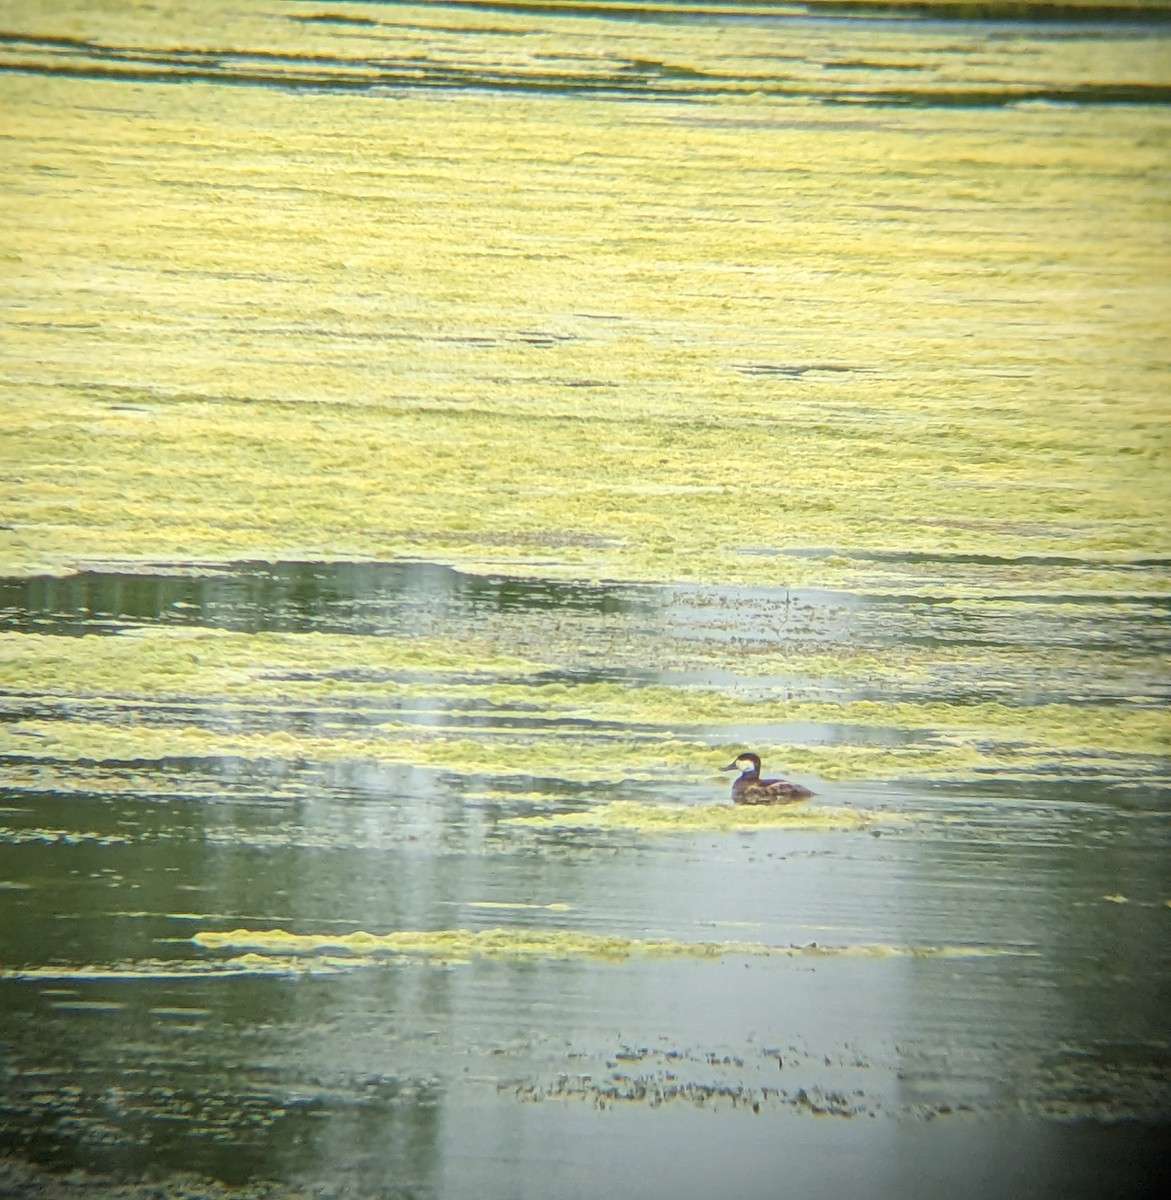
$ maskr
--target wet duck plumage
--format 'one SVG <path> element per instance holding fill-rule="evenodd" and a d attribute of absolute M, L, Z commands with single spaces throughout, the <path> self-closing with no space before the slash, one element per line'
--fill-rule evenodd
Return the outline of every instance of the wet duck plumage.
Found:
<path fill-rule="evenodd" d="M 805 799 L 815 793 L 801 785 L 780 779 L 760 779 L 761 760 L 757 754 L 744 752 L 721 770 L 741 770 L 741 774 L 732 784 L 732 799 L 735 804 L 753 805 L 790 803 Z"/>

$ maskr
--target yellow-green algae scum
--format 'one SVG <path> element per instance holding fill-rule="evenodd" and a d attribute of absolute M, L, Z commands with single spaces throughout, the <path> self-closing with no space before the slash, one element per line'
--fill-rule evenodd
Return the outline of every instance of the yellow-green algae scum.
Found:
<path fill-rule="evenodd" d="M 575 675 L 590 665 L 589 647 L 550 638 L 546 662 L 507 656 L 488 638 L 451 644 L 421 638 L 158 629 L 112 637 L 59 637 L 14 632 L 0 634 L 0 686 L 10 704 L 33 703 L 41 710 L 0 729 L 10 784 L 120 787 L 117 765 L 223 758 L 319 763 L 347 760 L 410 763 L 481 777 L 468 797 L 490 798 L 489 777 L 520 776 L 598 786 L 608 800 L 586 813 L 534 813 L 516 820 L 541 825 L 702 831 L 779 824 L 792 828 L 858 827 L 869 814 L 826 804 L 714 810 L 642 804 L 620 794 L 622 785 L 657 785 L 668 801 L 674 788 L 712 784 L 712 796 L 722 796 L 727 783 L 714 784 L 714 771 L 734 751 L 733 730 L 795 722 L 855 729 L 859 734 L 775 747 L 790 768 L 826 780 L 969 777 L 990 773 L 1061 777 L 1071 765 L 1110 780 L 1157 770 L 1171 743 L 1167 714 L 1157 707 L 1077 702 L 1023 705 L 1001 701 L 898 700 L 902 688 L 918 688 L 947 662 L 944 650 L 892 655 L 883 682 L 889 701 L 791 699 L 783 688 L 582 682 Z M 762 660 L 771 668 L 822 672 L 826 688 L 848 689 L 860 659 L 771 655 Z M 567 682 L 541 682 L 544 671 L 567 671 Z M 1012 662 L 989 658 L 983 669 L 1008 671 Z M 889 743 L 867 736 L 867 729 L 896 733 Z"/>
<path fill-rule="evenodd" d="M 470 562 L 551 559 L 542 569 L 624 578 L 856 582 L 848 564 L 764 565 L 744 548 L 792 546 L 1068 555 L 1107 560 L 1167 554 L 1168 111 L 1154 104 L 932 105 L 932 96 L 1027 95 L 1038 78 L 1066 88 L 1171 84 L 1162 38 L 993 40 L 958 26 L 927 42 L 900 30 L 717 21 L 625 22 L 573 9 L 223 2 L 149 5 L 2 0 L 3 47 L 0 241 L 4 278 L 2 570 L 40 571 L 91 561 L 414 555 Z M 887 94 L 927 105 L 868 105 Z"/>
<path fill-rule="evenodd" d="M 1171 82 L 1163 38 L 993 40 L 960 24 L 932 37 L 899 27 L 618 19 L 597 8 L 205 3 L 194 29 L 189 6 L 0 2 L 3 326 L 0 572 L 19 575 L 105 562 L 416 556 L 483 568 L 594 578 L 931 590 L 937 579 L 899 554 L 993 555 L 1006 566 L 962 570 L 947 586 L 977 605 L 1008 581 L 1032 593 L 1117 597 L 1166 589 L 1165 572 L 1132 567 L 1169 554 L 1166 313 L 1171 310 L 1166 175 L 1171 113 L 1142 97 Z M 1076 704 L 827 703 L 717 689 L 536 685 L 523 676 L 576 665 L 581 646 L 514 647 L 496 638 L 451 645 L 364 639 L 159 633 L 110 641 L 4 636 L 4 690 L 61 704 L 51 717 L 8 726 L 2 747 L 35 774 L 71 764 L 225 755 L 319 761 L 349 756 L 594 781 L 708 779 L 719 727 L 807 719 L 933 733 L 908 745 L 774 745 L 790 769 L 829 779 L 964 775 L 1006 763 L 1031 771 L 1075 757 L 1089 767 L 1166 752 L 1167 722 L 1156 711 Z M 344 699 L 346 662 L 384 668 L 368 691 L 435 696 L 455 718 L 428 732 L 390 720 L 358 733 L 341 718 L 306 735 L 281 726 L 283 704 Z M 629 737 L 486 738 L 457 719 L 461 704 L 639 726 Z M 858 669 L 898 690 L 937 671 L 943 653 L 915 648 L 884 661 L 799 664 L 849 685 Z M 214 705 L 217 718 L 124 719 L 184 696 Z M 229 730 L 220 713 L 270 711 L 270 728 Z M 1101 85 L 1131 90 L 1132 104 L 1094 103 Z M 1163 664 L 1139 660 L 1118 668 L 1151 677 Z"/>
<path fill-rule="evenodd" d="M 517 929 L 402 931 L 376 935 L 363 931 L 351 933 L 297 934 L 282 930 L 237 929 L 229 931 L 203 931 L 192 937 L 195 944 L 205 948 L 238 952 L 238 958 L 226 964 L 261 970 L 325 970 L 368 965 L 398 957 L 419 957 L 448 962 L 464 962 L 477 958 L 586 958 L 621 962 L 633 958 L 720 958 L 725 956 L 854 957 L 881 959 L 901 957 L 950 958 L 1032 954 L 1027 948 L 927 946 L 897 946 L 885 944 L 774 946 L 756 942 L 726 941 L 687 942 L 676 939 L 648 939 L 557 930 Z"/>

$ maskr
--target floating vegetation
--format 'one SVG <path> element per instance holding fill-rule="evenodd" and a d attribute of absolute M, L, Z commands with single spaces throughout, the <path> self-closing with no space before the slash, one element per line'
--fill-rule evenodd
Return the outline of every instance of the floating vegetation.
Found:
<path fill-rule="evenodd" d="M 194 959 L 149 959 L 111 963 L 75 964 L 44 964 L 13 968 L 0 968 L 0 980 L 20 980 L 83 984 L 113 982 L 218 978 L 226 976 L 333 974 L 353 966 L 353 958 L 323 955 L 308 959 L 300 955 L 275 955 L 247 953 L 219 960 Z"/>
<path fill-rule="evenodd" d="M 672 806 L 631 801 L 615 801 L 577 812 L 512 817 L 511 823 L 536 828 L 625 829 L 651 833 L 727 832 L 760 829 L 839 830 L 868 828 L 878 821 L 897 823 L 905 817 L 834 806 L 815 804 L 743 806 L 739 805 Z"/>
<path fill-rule="evenodd" d="M 422 957 L 447 962 L 483 958 L 559 959 L 585 958 L 621 961 L 636 958 L 719 958 L 727 956 L 850 957 L 877 959 L 910 957 L 954 958 L 1033 953 L 1029 948 L 1003 948 L 983 946 L 901 946 L 876 943 L 845 946 L 803 945 L 771 946 L 760 943 L 728 941 L 692 942 L 673 939 L 648 939 L 570 931 L 526 928 L 499 928 L 476 931 L 465 929 L 426 931 L 401 931 L 379 934 L 364 932 L 298 934 L 281 929 L 261 930 L 200 931 L 190 941 L 205 949 L 247 950 L 260 955 L 351 955 L 350 963 L 370 963 L 393 956 Z"/>
<path fill-rule="evenodd" d="M 474 776 L 540 778 L 609 786 L 638 783 L 663 787 L 709 788 L 713 796 L 724 797 L 727 782 L 714 776 L 711 759 L 735 751 L 735 744 L 720 743 L 716 748 L 663 731 L 620 737 L 608 731 L 545 735 L 524 740 L 483 736 L 475 726 L 448 725 L 430 731 L 413 724 L 382 726 L 372 734 L 339 720 L 330 736 L 287 729 L 251 733 L 217 729 L 222 713 L 205 726 L 171 722 L 32 720 L 12 722 L 0 731 L 0 752 L 13 760 L 120 764 L 156 762 L 163 771 L 178 761 L 247 760 L 319 765 L 344 762 L 396 763 Z M 765 746 L 771 761 L 782 761 L 803 775 L 838 781 L 905 778 L 960 779 L 988 773 L 1061 775 L 1071 770 L 1098 770 L 1108 778 L 1157 772 L 1162 756 L 1139 741 L 1096 750 L 1091 736 L 1072 725 L 1034 740 L 1026 728 L 934 731 L 918 742 L 894 747 L 841 744 Z M 1152 739 L 1157 743 L 1162 731 L 1156 726 Z"/>
<path fill-rule="evenodd" d="M 124 632 L 115 637 L 64 638 L 12 632 L 0 632 L 0 687 L 11 693 L 35 683 L 36 695 L 121 697 L 216 696 L 225 698 L 329 696 L 373 693 L 386 697 L 409 693 L 411 680 L 440 673 L 478 680 L 481 688 L 500 674 L 538 671 L 542 665 L 518 656 L 502 654 L 485 642 L 453 646 L 438 638 L 360 638 L 345 634 L 256 632 L 246 634 L 214 629 L 154 627 Z"/>
<path fill-rule="evenodd" d="M 544 1085 L 527 1082 L 511 1082 L 499 1085 L 498 1090 L 507 1092 L 522 1101 L 582 1100 L 602 1109 L 629 1104 L 644 1104 L 651 1108 L 680 1103 L 711 1109 L 727 1106 L 758 1113 L 767 1108 L 787 1107 L 819 1116 L 853 1117 L 864 1114 L 877 1115 L 878 1108 L 861 1088 L 848 1095 L 838 1090 L 817 1087 L 789 1089 L 773 1086 L 750 1087 L 738 1082 L 713 1081 L 709 1082 L 679 1077 L 680 1063 L 673 1058 L 669 1070 L 636 1074 L 614 1071 L 599 1079 L 588 1076 L 561 1074 L 553 1083 Z"/>
<path fill-rule="evenodd" d="M 221 758 L 316 763 L 362 760 L 439 768 L 467 775 L 556 778 L 587 783 L 649 782 L 673 776 L 688 787 L 715 786 L 712 771 L 749 740 L 773 762 L 824 781 L 910 777 L 955 778 L 996 770 L 1060 772 L 1062 760 L 1119 774 L 1126 759 L 1140 775 L 1171 750 L 1171 715 L 1146 703 L 1010 703 L 1004 699 L 905 699 L 917 686 L 919 663 L 889 699 L 814 700 L 791 696 L 791 685 L 766 678 L 718 687 L 625 679 L 599 680 L 564 657 L 573 647 L 549 646 L 546 662 L 517 654 L 503 637 L 462 640 L 280 632 L 239 633 L 192 628 L 151 628 L 119 636 L 63 637 L 29 633 L 0 633 L 0 695 L 14 717 L 0 731 L 0 750 L 16 762 L 156 762 Z M 723 655 L 718 643 L 703 651 L 713 666 Z"/>
<path fill-rule="evenodd" d="M 403 9 L 355 27 L 208 0 L 205 45 L 179 5 L 157 5 L 148 14 L 87 5 L 84 18 L 7 5 L 1 76 L 9 184 L 3 202 L 13 370 L 0 389 L 5 434 L 0 565 L 10 573 L 104 561 L 418 557 L 579 577 L 923 587 L 897 558 L 857 557 L 856 552 L 949 553 L 966 588 L 993 593 L 1048 556 L 1046 589 L 1132 591 L 1135 561 L 1167 554 L 1167 435 L 1161 362 L 1167 74 L 1142 26 L 1094 40 L 1015 35 L 1012 46 L 957 56 L 953 35 L 875 26 L 776 20 L 639 21 L 637 59 L 629 57 L 629 12 L 464 7 Z M 770 470 L 736 469 L 731 450 L 747 443 Z M 264 129 L 263 152 L 239 131 Z"/>

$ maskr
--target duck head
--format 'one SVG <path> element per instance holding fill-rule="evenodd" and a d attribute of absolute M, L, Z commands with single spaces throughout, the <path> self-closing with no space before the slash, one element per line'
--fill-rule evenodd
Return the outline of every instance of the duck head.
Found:
<path fill-rule="evenodd" d="M 731 763 L 720 769 L 724 771 L 739 770 L 744 774 L 758 774 L 760 769 L 761 761 L 758 755 L 748 752 L 739 754 Z"/>

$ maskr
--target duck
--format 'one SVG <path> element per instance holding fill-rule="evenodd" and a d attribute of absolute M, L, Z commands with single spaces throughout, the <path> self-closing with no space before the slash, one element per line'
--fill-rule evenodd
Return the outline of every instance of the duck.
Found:
<path fill-rule="evenodd" d="M 733 803 L 745 805 L 780 804 L 796 802 L 811 797 L 814 793 L 800 784 L 778 779 L 760 779 L 761 760 L 757 754 L 749 752 L 740 753 L 730 764 L 720 769 L 726 771 L 741 769 L 741 774 L 733 783 L 731 791 Z"/>

